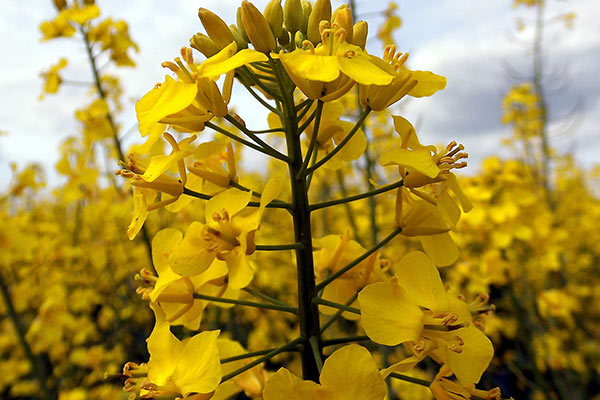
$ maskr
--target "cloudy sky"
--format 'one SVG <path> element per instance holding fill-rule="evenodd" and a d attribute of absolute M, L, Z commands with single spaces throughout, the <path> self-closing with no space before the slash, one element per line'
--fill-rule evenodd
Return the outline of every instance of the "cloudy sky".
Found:
<path fill-rule="evenodd" d="M 419 132 L 423 142 L 444 143 L 456 138 L 464 143 L 471 156 L 471 171 L 475 171 L 480 160 L 487 155 L 497 153 L 500 140 L 509 134 L 508 128 L 500 124 L 502 96 L 513 81 L 504 65 L 509 64 L 525 77 L 531 70 L 530 47 L 532 32 L 527 29 L 517 35 L 516 22 L 518 17 L 531 27 L 535 15 L 525 8 L 512 9 L 510 0 L 479 1 L 443 0 L 428 2 L 397 0 L 404 26 L 395 34 L 400 50 L 410 52 L 409 66 L 414 69 L 427 69 L 448 77 L 448 88 L 432 97 L 410 101 L 402 108 L 402 115 L 414 122 L 419 121 Z M 39 22 L 52 18 L 55 12 L 50 1 L 36 0 L 26 10 L 18 0 L 5 0 L 0 3 L 0 26 L 2 61 L 0 65 L 0 130 L 9 133 L 0 137 L 0 190 L 6 187 L 10 179 L 9 162 L 16 162 L 21 166 L 30 161 L 40 162 L 47 168 L 49 181 L 56 182 L 56 176 L 52 171 L 57 155 L 56 149 L 63 138 L 78 131 L 72 111 L 90 100 L 85 87 L 63 87 L 58 95 L 49 96 L 43 101 L 38 100 L 42 84 L 39 73 L 62 57 L 68 58 L 69 64 L 63 75 L 66 80 L 92 81 L 81 40 L 77 38 L 40 42 Z M 600 39 L 597 26 L 600 16 L 597 0 L 548 0 L 548 18 L 572 11 L 577 13 L 574 29 L 568 30 L 558 22 L 549 24 L 545 45 L 549 71 L 563 72 L 561 80 L 553 80 L 549 86 L 564 86 L 549 92 L 551 113 L 555 120 L 552 124 L 552 142 L 561 150 L 574 150 L 581 165 L 589 166 L 598 161 L 600 150 Z M 103 16 L 126 19 L 130 26 L 130 33 L 140 46 L 140 52 L 135 58 L 139 68 L 117 70 L 126 90 L 125 111 L 117 118 L 125 131 L 135 125 L 134 102 L 163 78 L 165 71 L 159 66 L 162 61 L 172 59 L 193 33 L 203 30 L 197 18 L 198 6 L 210 9 L 232 24 L 238 1 L 222 0 L 144 0 L 126 1 L 98 0 Z M 380 12 L 387 7 L 388 0 L 357 0 L 358 14 L 368 21 L 373 35 L 382 20 Z M 250 112 L 239 106 L 239 112 L 251 127 L 259 129 L 264 115 L 254 109 Z M 377 41 L 370 40 L 368 48 L 371 53 L 380 55 L 381 47 Z M 254 2 L 261 10 L 268 1 L 258 0 Z M 244 104 L 245 96 L 239 91 L 238 104 Z M 136 133 L 127 137 L 128 144 L 136 140 Z M 334 0 L 334 6 L 342 3 Z"/>

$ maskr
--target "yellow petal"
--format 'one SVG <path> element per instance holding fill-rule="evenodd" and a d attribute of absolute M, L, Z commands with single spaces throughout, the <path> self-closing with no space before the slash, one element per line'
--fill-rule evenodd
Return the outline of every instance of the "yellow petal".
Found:
<path fill-rule="evenodd" d="M 147 218 L 148 213 L 147 208 L 149 203 L 150 205 L 156 196 L 156 192 L 150 189 L 134 187 L 133 194 L 133 198 L 134 208 L 131 222 L 127 230 L 128 237 L 131 241 L 137 236 Z"/>
<path fill-rule="evenodd" d="M 436 91 L 443 90 L 446 86 L 446 78 L 442 76 L 433 73 L 429 71 L 411 71 L 411 77 L 417 80 L 417 84 L 408 94 L 414 97 L 425 97 L 433 95 Z"/>
<path fill-rule="evenodd" d="M 353 57 L 340 56 L 336 58 L 336 60 L 340 70 L 346 75 L 359 84 L 370 85 L 388 85 L 393 80 L 394 76 L 383 70 L 373 63 L 370 56 L 357 53 L 357 55 Z M 348 45 L 354 48 L 361 49 L 356 46 Z"/>
<path fill-rule="evenodd" d="M 299 49 L 297 49 L 290 53 L 280 55 L 281 60 L 288 72 L 301 78 L 313 81 L 331 82 L 337 78 L 340 72 L 335 61 L 335 57 L 312 54 L 310 52 Z"/>
<path fill-rule="evenodd" d="M 304 381 L 292 374 L 286 368 L 280 368 L 276 373 L 272 375 L 266 383 L 263 395 L 264 400 L 280 400 L 284 399 L 289 400 L 315 400 L 320 389 L 319 385 L 317 383 L 310 381 Z"/>
<path fill-rule="evenodd" d="M 443 190 L 440 194 L 437 199 L 437 209 L 452 228 L 455 229 L 459 219 L 460 219 L 461 213 L 459 208 L 452 197 L 449 194 L 447 190 Z"/>
<path fill-rule="evenodd" d="M 376 343 L 392 346 L 409 341 L 417 340 L 421 333 L 423 326 L 423 313 L 418 306 L 409 301 L 403 289 L 398 284 L 396 280 L 385 282 L 378 282 L 365 287 L 359 294 L 358 298 L 361 311 L 361 323 L 368 337 Z"/>
<path fill-rule="evenodd" d="M 370 352 L 365 348 L 355 344 L 343 347 L 336 351 L 327 358 L 323 366 L 320 378 L 320 382 L 324 389 L 331 393 L 331 400 L 345 400 L 349 399 L 358 400 L 382 400 L 386 397 L 387 391 L 385 382 L 371 356 Z"/>
<path fill-rule="evenodd" d="M 469 386 L 478 383 L 483 373 L 489 365 L 494 353 L 493 346 L 489 338 L 481 331 L 472 325 L 455 331 L 452 333 L 459 337 L 465 342 L 460 353 L 447 350 L 447 354 L 448 364 L 462 385 Z"/>
<path fill-rule="evenodd" d="M 456 261 L 458 257 L 458 250 L 449 233 L 441 233 L 441 234 L 422 236 L 420 238 L 422 244 L 425 251 L 432 259 L 436 265 L 441 267 L 450 265 Z"/>
<path fill-rule="evenodd" d="M 249 49 L 244 49 L 236 53 L 235 54 L 236 43 L 234 41 L 218 53 L 205 61 L 198 67 L 200 76 L 207 77 L 218 76 L 233 70 L 239 67 L 255 62 L 267 62 L 268 60 L 266 55 L 257 51 Z M 232 48 L 234 54 L 231 53 Z"/>
<path fill-rule="evenodd" d="M 437 314 L 448 310 L 448 296 L 443 284 L 438 270 L 430 258 L 424 253 L 417 251 L 413 251 L 404 256 L 399 262 L 398 265 L 394 270 L 400 285 L 404 290 L 406 294 L 412 301 L 420 306 L 428 308 Z"/>
<path fill-rule="evenodd" d="M 394 364 L 387 368 L 380 371 L 383 378 L 387 378 L 392 372 L 406 372 L 412 369 L 417 363 L 421 361 L 422 358 L 416 357 L 418 356 L 413 355 L 402 360 Z"/>
<path fill-rule="evenodd" d="M 220 332 L 217 330 L 213 331 L 205 331 L 198 334 L 186 341 L 182 351 L 183 357 L 180 358 L 173 376 L 173 381 L 178 388 L 181 394 L 186 395 L 193 392 L 198 393 L 209 393 L 215 390 L 221 379 L 221 369 L 219 353 L 217 343 L 217 338 Z"/>
<path fill-rule="evenodd" d="M 399 148 L 387 152 L 381 156 L 379 161 L 381 165 L 385 166 L 390 165 L 398 165 L 412 168 L 431 178 L 435 178 L 439 175 L 440 171 L 431 153 L 428 149 L 423 149 L 411 150 Z"/>
<path fill-rule="evenodd" d="M 178 273 L 184 276 L 192 276 L 200 274 L 209 268 L 215 257 L 214 252 L 209 251 L 209 243 L 204 239 L 205 226 L 198 222 L 192 222 L 187 229 L 184 239 L 174 248 L 169 258 L 170 265 L 174 272 Z"/>
<path fill-rule="evenodd" d="M 160 308 L 157 303 L 151 302 L 150 306 L 154 312 L 156 319 L 155 326 L 150 336 L 147 340 L 150 357 L 148 364 L 148 377 L 151 382 L 157 385 L 164 385 L 168 382 L 176 368 L 178 362 L 182 355 L 183 346 L 179 340 L 170 332 L 169 325 L 164 313 Z"/>
<path fill-rule="evenodd" d="M 241 289 L 247 286 L 251 281 L 254 275 L 254 270 L 248 261 L 241 246 L 237 246 L 227 253 L 226 258 L 227 265 L 229 272 L 229 281 L 228 286 L 233 289 Z M 241 240 L 245 240 L 244 236 Z"/>
<path fill-rule="evenodd" d="M 135 145 L 131 147 L 130 152 L 137 154 L 144 155 L 149 153 L 152 147 L 161 137 L 166 128 L 166 124 L 155 123 L 157 124 L 152 125 L 149 131 L 141 135 L 145 136 L 148 135 L 146 142 L 140 145 Z"/>
<path fill-rule="evenodd" d="M 453 173 L 449 173 L 445 182 L 452 192 L 457 196 L 459 201 L 464 212 L 467 213 L 473 208 L 472 204 L 461 189 L 456 177 Z"/>
<path fill-rule="evenodd" d="M 180 160 L 192 153 L 189 151 L 177 151 L 170 155 L 159 155 L 152 157 L 148 166 L 142 177 L 146 182 L 152 182 L 163 174 Z"/>
<path fill-rule="evenodd" d="M 205 215 L 207 223 L 211 223 L 214 222 L 213 215 L 216 213 L 220 213 L 224 208 L 228 213 L 230 218 L 245 208 L 250 201 L 252 196 L 252 192 L 243 191 L 232 188 L 224 191 L 209 200 L 206 205 Z"/>
<path fill-rule="evenodd" d="M 175 247 L 181 240 L 183 235 L 178 229 L 163 229 L 155 235 L 152 241 L 152 258 L 155 269 L 159 275 L 168 268 L 168 258 Z"/>
<path fill-rule="evenodd" d="M 177 81 L 167 75 L 164 81 L 159 88 L 153 89 L 140 99 L 136 105 L 136 110 L 139 123 L 139 130 L 144 135 L 152 129 L 153 125 L 165 117 L 182 110 L 192 103 L 197 93 L 197 87 L 195 83 L 189 83 Z"/>

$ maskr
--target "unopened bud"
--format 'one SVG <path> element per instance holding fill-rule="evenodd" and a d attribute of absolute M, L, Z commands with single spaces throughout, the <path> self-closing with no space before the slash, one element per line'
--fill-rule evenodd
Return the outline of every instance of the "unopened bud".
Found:
<path fill-rule="evenodd" d="M 243 49 L 248 48 L 248 43 L 244 38 L 242 34 L 238 28 L 235 24 L 233 24 L 228 27 L 233 35 L 237 45 L 238 50 L 239 49 Z"/>
<path fill-rule="evenodd" d="M 290 34 L 286 28 L 284 27 L 283 27 L 281 35 L 278 37 L 278 41 L 281 46 L 286 46 L 290 41 Z"/>
<path fill-rule="evenodd" d="M 249 41 L 241 16 L 241 6 L 237 8 L 236 18 L 236 22 L 238 29 L 243 36 L 245 41 L 249 43 Z"/>
<path fill-rule="evenodd" d="M 336 9 L 332 15 L 332 24 L 336 24 L 342 28 L 346 31 L 346 40 L 348 43 L 352 43 L 353 33 L 353 23 L 352 12 L 348 5 L 344 4 Z"/>
<path fill-rule="evenodd" d="M 277 37 L 281 36 L 283 24 L 283 9 L 281 5 L 281 0 L 271 0 L 267 5 L 264 11 L 264 15 L 269 25 L 274 36 Z"/>
<path fill-rule="evenodd" d="M 303 10 L 301 0 L 286 0 L 284 5 L 283 12 L 284 22 L 287 30 L 293 34 L 296 32 L 301 30 L 302 28 L 304 16 L 303 15 Z"/>
<path fill-rule="evenodd" d="M 250 41 L 256 50 L 264 53 L 268 53 L 276 48 L 276 43 L 275 38 L 267 21 L 257 8 L 253 4 L 246 0 L 242 1 L 242 10 L 241 12 L 243 24 L 246 30 L 247 35 Z"/>
<path fill-rule="evenodd" d="M 308 23 L 312 10 L 312 3 L 309 1 L 303 1 L 302 4 L 302 14 L 303 12 L 302 26 L 300 31 L 304 34 L 304 37 L 306 37 L 308 27 Z"/>
<path fill-rule="evenodd" d="M 228 45 L 235 40 L 233 35 L 224 21 L 214 13 L 204 8 L 199 8 L 198 15 L 208 35 L 219 49 L 223 49 Z"/>
<path fill-rule="evenodd" d="M 66 6 L 66 0 L 54 0 L 54 4 L 57 9 L 59 10 L 63 10 Z"/>
<path fill-rule="evenodd" d="M 351 43 L 359 47 L 364 50 L 366 46 L 367 37 L 368 33 L 368 25 L 366 21 L 361 20 L 356 23 L 353 28 L 352 33 L 353 31 L 352 39 Z"/>
<path fill-rule="evenodd" d="M 208 58 L 218 53 L 220 49 L 216 45 L 209 37 L 201 33 L 196 33 L 190 40 L 190 46 L 195 49 L 199 51 Z"/>
<path fill-rule="evenodd" d="M 298 31 L 296 34 L 294 39 L 296 47 L 301 48 L 303 47 L 303 43 L 306 38 L 302 32 Z"/>
<path fill-rule="evenodd" d="M 308 19 L 307 34 L 307 39 L 315 45 L 321 42 L 320 28 L 319 30 L 320 22 L 324 20 L 329 22 L 331 19 L 331 13 L 332 13 L 330 0 L 316 0 L 316 1 Z"/>

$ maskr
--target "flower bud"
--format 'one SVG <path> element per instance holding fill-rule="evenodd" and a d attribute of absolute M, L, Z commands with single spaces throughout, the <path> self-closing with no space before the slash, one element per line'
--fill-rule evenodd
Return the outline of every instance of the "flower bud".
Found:
<path fill-rule="evenodd" d="M 303 17 L 301 30 L 300 30 L 304 35 L 306 38 L 306 35 L 308 27 L 308 23 L 312 10 L 312 3 L 309 1 L 303 1 L 302 4 L 302 9 Z"/>
<path fill-rule="evenodd" d="M 294 34 L 302 29 L 303 22 L 304 18 L 302 5 L 301 0 L 286 0 L 283 11 L 283 16 L 285 25 L 288 31 Z"/>
<path fill-rule="evenodd" d="M 238 27 L 234 24 L 233 24 L 228 27 L 233 35 L 237 45 L 238 50 L 244 49 L 248 48 L 248 43 L 244 38 Z"/>
<path fill-rule="evenodd" d="M 306 40 L 306 39 L 303 33 L 299 31 L 297 31 L 294 40 L 297 48 L 302 48 L 304 40 Z"/>
<path fill-rule="evenodd" d="M 267 5 L 264 11 L 264 15 L 270 27 L 272 32 L 275 37 L 280 37 L 282 33 L 283 21 L 283 9 L 281 5 L 281 0 L 271 0 Z"/>
<path fill-rule="evenodd" d="M 214 13 L 204 8 L 199 8 L 198 15 L 208 35 L 219 49 L 223 49 L 228 45 L 235 40 L 233 35 L 224 21 Z"/>
<path fill-rule="evenodd" d="M 332 16 L 332 24 L 336 24 L 342 28 L 346 31 L 346 42 L 352 43 L 353 33 L 353 21 L 352 12 L 348 5 L 344 4 L 335 10 Z"/>
<path fill-rule="evenodd" d="M 283 26 L 282 33 L 278 38 L 278 41 L 281 46 L 286 46 L 290 41 L 290 34 L 286 28 L 284 27 Z"/>
<path fill-rule="evenodd" d="M 268 53 L 276 48 L 275 38 L 267 21 L 257 8 L 253 4 L 246 0 L 242 1 L 242 9 L 241 13 L 243 24 L 250 42 L 251 42 L 256 50 L 264 53 Z"/>
<path fill-rule="evenodd" d="M 321 41 L 320 29 L 319 28 L 320 22 L 324 20 L 329 22 L 331 19 L 331 13 L 332 13 L 330 0 L 316 0 L 316 1 L 308 19 L 307 34 L 307 39 L 316 45 Z"/>
<path fill-rule="evenodd" d="M 249 41 L 241 16 L 241 6 L 237 8 L 236 18 L 236 22 L 238 29 L 243 36 L 245 41 L 249 43 Z"/>
<path fill-rule="evenodd" d="M 62 10 L 67 7 L 66 0 L 53 0 L 55 6 L 58 10 Z"/>
<path fill-rule="evenodd" d="M 359 47 L 364 50 L 366 45 L 367 38 L 368 32 L 368 25 L 366 21 L 361 20 L 356 23 L 353 28 L 353 32 L 352 39 L 351 43 Z"/>
<path fill-rule="evenodd" d="M 196 33 L 190 40 L 190 46 L 195 49 L 201 52 L 204 56 L 208 58 L 218 53 L 219 49 L 213 41 L 207 36 L 201 33 Z"/>

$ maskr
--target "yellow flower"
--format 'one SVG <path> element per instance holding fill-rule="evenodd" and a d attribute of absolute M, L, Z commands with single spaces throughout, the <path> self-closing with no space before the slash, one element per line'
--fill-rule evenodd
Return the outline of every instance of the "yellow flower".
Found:
<path fill-rule="evenodd" d="M 147 367 L 147 381 L 142 384 L 140 394 L 142 398 L 150 398 L 163 395 L 176 394 L 186 396 L 193 393 L 206 394 L 209 399 L 221 380 L 221 368 L 217 343 L 218 331 L 204 331 L 188 339 L 181 341 L 170 332 L 169 325 L 162 310 L 154 303 L 149 303 L 156 316 L 155 326 L 150 336 L 147 340 L 150 357 Z"/>
<path fill-rule="evenodd" d="M 338 400 L 383 400 L 387 394 L 386 384 L 368 350 L 358 345 L 353 344 L 343 347 L 332 354 L 325 360 L 320 377 L 320 384 L 310 381 L 304 381 L 292 374 L 284 368 L 279 369 L 266 383 L 263 395 L 264 400 L 280 400 L 284 399 L 297 400 L 313 400 L 317 399 Z"/>
<path fill-rule="evenodd" d="M 473 325 L 469 306 L 454 296 L 448 295 L 439 275 L 439 271 L 428 256 L 420 252 L 411 252 L 402 258 L 395 269 L 396 274 L 392 280 L 369 285 L 361 291 L 358 298 L 361 310 L 361 321 L 367 335 L 377 343 L 393 346 L 401 343 L 412 342 L 413 353 L 420 359 L 429 354 L 439 363 L 447 364 L 462 384 L 472 384 L 477 383 L 493 357 L 493 347 L 486 335 Z"/>
<path fill-rule="evenodd" d="M 207 270 L 216 259 L 226 262 L 228 271 L 228 287 L 232 289 L 240 289 L 248 285 L 253 278 L 254 270 L 247 259 L 247 255 L 253 254 L 255 250 L 254 238 L 255 232 L 259 227 L 265 207 L 280 193 L 282 181 L 273 177 L 266 185 L 262 195 L 259 208 L 247 215 L 243 212 L 252 198 L 252 193 L 233 189 L 226 190 L 207 201 L 205 212 L 206 224 L 194 222 L 190 225 L 183 240 L 175 249 L 170 259 L 173 270 L 181 275 L 192 276 L 197 275 Z"/>
<path fill-rule="evenodd" d="M 334 100 L 347 92 L 355 82 L 370 85 L 387 85 L 392 81 L 393 77 L 392 71 L 383 63 L 367 53 L 357 46 L 346 42 L 346 31 L 336 25 L 330 28 L 329 23 L 325 21 L 321 21 L 320 29 L 322 40 L 320 44 L 315 48 L 310 41 L 305 41 L 303 45 L 308 46 L 308 50 L 297 49 L 290 53 L 280 53 L 279 58 L 290 77 L 305 95 L 311 99 L 320 98 L 325 101 Z"/>
<path fill-rule="evenodd" d="M 130 154 L 128 164 L 120 163 L 128 169 L 119 170 L 115 173 L 125 178 L 130 178 L 130 183 L 135 187 L 133 196 L 134 204 L 133 218 L 128 228 L 128 238 L 133 240 L 143 225 L 147 217 L 147 212 L 175 202 L 183 193 L 187 178 L 186 168 L 183 159 L 193 153 L 190 143 L 196 139 L 195 135 L 178 142 L 169 134 L 165 132 L 164 136 L 173 149 L 170 155 L 160 155 L 152 157 L 147 166 Z M 180 176 L 179 180 L 165 173 L 176 164 Z M 155 204 L 153 202 L 158 192 L 162 193 L 165 198 Z"/>
<path fill-rule="evenodd" d="M 177 74 L 178 81 L 166 75 L 165 82 L 149 92 L 136 104 L 136 109 L 140 132 L 144 134 L 148 133 L 157 122 L 168 124 L 183 132 L 196 132 L 204 129 L 204 123 L 214 116 L 222 117 L 227 114 L 227 105 L 230 99 L 234 73 L 235 69 L 249 63 L 268 60 L 265 55 L 256 51 L 245 49 L 237 52 L 237 45 L 233 42 L 201 64 L 196 66 L 192 56 L 191 49 L 183 48 L 181 54 L 188 67 L 186 68 L 178 57 L 174 63 L 166 62 L 162 64 Z M 223 73 L 227 74 L 221 92 L 215 82 Z"/>
<path fill-rule="evenodd" d="M 344 236 L 336 235 L 328 235 L 323 238 L 313 240 L 313 247 L 319 250 L 314 253 L 315 269 L 318 278 L 322 279 L 331 274 L 336 272 L 367 251 L 357 242 L 349 239 L 349 235 L 347 232 Z M 343 304 L 353 297 L 357 292 L 368 284 L 380 281 L 382 274 L 378 251 L 349 271 L 333 281 L 325 287 L 322 297 L 327 300 Z M 320 305 L 320 310 L 326 314 L 335 313 L 335 309 Z M 356 314 L 345 312 L 341 316 L 352 320 L 359 319 Z M 356 301 L 350 306 L 356 306 Z"/>
<path fill-rule="evenodd" d="M 376 59 L 378 62 L 383 64 L 381 68 L 389 69 L 394 77 L 390 84 L 383 87 L 370 84 L 360 84 L 360 99 L 363 106 L 367 106 L 376 111 L 380 111 L 390 106 L 398 101 L 406 95 L 417 97 L 425 97 L 433 95 L 436 92 L 445 88 L 446 84 L 446 78 L 428 71 L 416 71 L 408 70 L 404 65 L 408 57 L 408 53 L 396 53 L 396 46 L 390 45 L 384 49 L 383 63 L 380 59 Z"/>
<path fill-rule="evenodd" d="M 59 71 L 67 66 L 67 61 L 65 58 L 61 58 L 57 64 L 51 66 L 49 70 L 44 72 L 41 74 L 44 79 L 43 91 L 39 98 L 41 101 L 44 97 L 44 93 L 48 93 L 52 94 L 57 92 L 62 81 L 62 80 L 59 74 Z"/>

